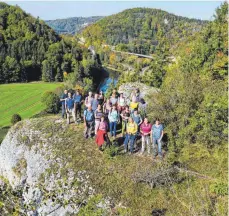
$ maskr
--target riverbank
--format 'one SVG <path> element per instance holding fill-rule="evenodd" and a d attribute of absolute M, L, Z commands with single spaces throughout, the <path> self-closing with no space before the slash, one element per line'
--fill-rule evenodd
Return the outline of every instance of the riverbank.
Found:
<path fill-rule="evenodd" d="M 120 74 L 121 71 L 117 70 L 106 65 L 102 65 L 104 70 L 104 77 L 100 83 L 97 89 L 97 91 L 103 91 L 104 93 L 108 90 L 111 85 L 115 87 L 118 82 L 118 78 Z"/>

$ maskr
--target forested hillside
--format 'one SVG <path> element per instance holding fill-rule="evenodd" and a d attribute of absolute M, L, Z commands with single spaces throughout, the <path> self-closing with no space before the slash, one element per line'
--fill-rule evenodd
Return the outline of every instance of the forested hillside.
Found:
<path fill-rule="evenodd" d="M 94 16 L 90 17 L 75 17 L 63 19 L 49 20 L 45 21 L 47 24 L 59 34 L 68 34 L 73 35 L 79 32 L 84 28 L 89 25 L 97 21 L 102 18 L 104 18 L 101 16 Z"/>
<path fill-rule="evenodd" d="M 99 67 L 95 58 L 92 58 L 86 49 L 82 49 L 74 39 L 67 37 L 61 37 L 54 32 L 55 31 L 38 18 L 34 18 L 26 13 L 19 6 L 10 6 L 4 3 L 0 3 L 0 83 L 19 82 L 23 82 L 35 80 L 52 81 L 61 81 L 71 79 L 71 82 L 75 84 L 76 80 L 80 82 L 84 79 L 89 79 L 93 78 L 93 70 Z M 90 83 L 93 83 L 91 79 Z"/>
<path fill-rule="evenodd" d="M 162 83 L 159 93 L 150 95 L 149 114 L 150 119 L 154 119 L 159 116 L 165 126 L 165 130 L 169 139 L 168 143 L 169 149 L 168 161 L 172 163 L 181 164 L 188 169 L 196 171 L 211 177 L 212 181 L 194 181 L 190 185 L 198 185 L 199 194 L 196 189 L 193 191 L 188 187 L 188 194 L 192 194 L 195 190 L 199 198 L 193 200 L 191 205 L 200 207 L 199 203 L 203 201 L 203 191 L 207 190 L 212 194 L 210 200 L 205 202 L 206 206 L 205 210 L 195 209 L 193 213 L 187 215 L 227 215 L 227 212 L 217 212 L 216 208 L 221 206 L 221 209 L 227 209 L 228 181 L 228 74 L 228 24 L 227 20 L 228 8 L 227 2 L 226 2 L 216 9 L 215 20 L 209 23 L 203 30 L 181 43 L 176 53 L 176 61 L 168 63 L 162 62 L 160 58 L 150 64 L 154 70 L 150 70 L 142 75 L 135 73 L 126 73 L 120 78 L 120 82 L 129 82 L 136 79 L 146 83 L 150 85 L 154 85 L 153 81 L 156 76 L 161 75 Z M 184 199 L 187 189 L 185 188 L 179 198 Z M 163 55 L 159 51 L 159 56 Z"/>
<path fill-rule="evenodd" d="M 101 20 L 87 28 L 82 34 L 87 42 L 79 45 L 76 37 L 59 36 L 43 22 L 26 14 L 18 7 L 10 6 L 0 3 L 0 82 L 27 81 L 40 78 L 45 81 L 64 80 L 65 87 L 69 89 L 92 90 L 93 84 L 98 84 L 101 78 L 102 65 L 121 71 L 118 81 L 117 89 L 124 83 L 128 85 L 142 83 L 152 87 L 157 87 L 157 91 L 150 91 L 144 98 L 147 104 L 146 114 L 151 123 L 158 117 L 163 125 L 163 157 L 158 160 L 149 155 L 135 153 L 127 155 L 123 151 L 123 139 L 111 139 L 112 145 L 99 151 L 93 139 L 84 139 L 83 132 L 87 124 L 66 124 L 66 119 L 60 119 L 60 115 L 39 117 L 19 122 L 12 127 L 0 147 L 0 215 L 38 215 L 42 214 L 53 215 L 126 215 L 130 216 L 183 215 L 228 216 L 228 3 L 224 2 L 215 12 L 214 20 L 207 22 L 178 17 L 159 10 L 138 8 L 128 10 Z M 115 49 L 150 54 L 152 58 L 141 58 L 130 53 L 117 52 L 106 44 L 116 45 Z M 91 54 L 86 47 L 93 44 L 95 48 Z M 108 96 L 114 85 L 106 92 Z M 6 105 L 13 101 L 9 97 Z M 58 89 L 52 95 L 63 90 Z M 127 93 L 127 88 L 121 91 Z"/>
<path fill-rule="evenodd" d="M 31 80 L 37 80 L 41 75 L 41 64 L 45 57 L 45 53 L 47 52 L 50 45 L 60 41 L 60 37 L 50 28 L 43 22 L 30 16 L 23 11 L 18 7 L 10 6 L 4 3 L 0 3 L 0 71 L 0 82 L 13 82 Z"/>
<path fill-rule="evenodd" d="M 174 15 L 164 11 L 156 9 L 144 8 L 135 8 L 133 9 L 129 9 L 117 14 L 106 17 L 100 20 L 94 24 L 86 28 L 83 32 L 83 36 L 91 43 L 96 39 L 98 44 L 104 42 L 110 45 L 117 45 L 117 49 L 124 51 L 128 51 L 136 53 L 147 54 L 153 54 L 158 44 L 161 37 L 165 37 L 170 47 L 175 46 L 178 41 L 183 40 L 187 36 L 189 36 L 201 30 L 208 22 L 200 20 L 187 18 Z"/>
<path fill-rule="evenodd" d="M 166 124 L 169 134 L 171 151 L 177 156 L 190 159 L 192 151 L 196 151 L 196 147 L 200 148 L 205 151 L 212 151 L 219 148 L 223 152 L 227 145 L 227 109 L 228 105 L 227 96 L 227 89 L 228 49 L 228 29 L 227 18 L 228 6 L 226 2 L 216 10 L 215 20 L 207 25 L 207 27 L 192 41 L 180 48 L 176 63 L 170 64 L 165 68 L 166 74 L 162 83 L 161 90 L 159 94 L 152 97 L 151 112 L 151 116 L 161 116 Z"/>
<path fill-rule="evenodd" d="M 160 41 L 163 41 L 157 49 L 155 59 L 148 61 L 145 59 L 141 60 L 132 56 L 123 61 L 123 56 L 113 52 L 104 50 L 101 54 L 105 56 L 105 61 L 114 66 L 124 62 L 134 66 L 132 70 L 123 72 L 119 78 L 118 84 L 133 82 L 137 81 L 152 86 L 160 87 L 160 92 L 154 95 L 150 95 L 150 116 L 153 119 L 160 116 L 166 126 L 166 129 L 169 135 L 171 152 L 174 157 L 188 157 L 187 151 L 195 151 L 196 147 L 211 151 L 216 148 L 223 149 L 227 146 L 227 111 L 228 103 L 227 99 L 228 57 L 228 25 L 227 21 L 228 5 L 225 1 L 215 12 L 215 20 L 210 22 L 200 31 L 189 37 L 185 38 L 183 42 L 180 42 L 178 47 L 174 55 L 175 61 L 171 61 L 166 58 L 169 53 L 168 49 L 164 49 L 166 43 L 166 39 L 162 37 Z M 143 67 L 148 64 L 147 69 L 143 74 L 139 72 L 139 66 Z"/>

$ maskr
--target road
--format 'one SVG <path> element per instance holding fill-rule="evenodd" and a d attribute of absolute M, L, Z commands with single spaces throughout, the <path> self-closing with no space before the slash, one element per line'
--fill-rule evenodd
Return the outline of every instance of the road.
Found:
<path fill-rule="evenodd" d="M 102 47 L 105 48 L 103 47 L 107 47 L 111 48 L 111 51 L 114 52 L 124 54 L 130 55 L 134 55 L 139 57 L 151 59 L 154 59 L 154 57 L 150 55 L 147 55 L 135 53 L 129 52 L 119 51 L 115 50 L 115 46 L 112 46 L 107 44 L 103 44 Z M 78 42 L 83 45 L 85 44 L 85 38 L 81 37 L 82 38 L 78 38 Z M 90 45 L 90 47 L 89 45 L 90 50 L 93 54 L 96 53 L 94 47 Z M 174 56 L 170 56 L 167 58 L 172 60 L 170 61 L 176 61 L 176 58 Z"/>

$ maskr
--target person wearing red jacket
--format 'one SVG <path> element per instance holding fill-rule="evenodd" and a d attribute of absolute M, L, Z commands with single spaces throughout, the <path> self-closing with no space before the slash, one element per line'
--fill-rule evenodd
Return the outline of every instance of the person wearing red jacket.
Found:
<path fill-rule="evenodd" d="M 104 116 L 102 116 L 99 123 L 98 128 L 96 139 L 96 141 L 95 139 L 96 143 L 100 149 L 101 149 L 101 148 L 105 141 L 105 137 L 107 136 L 108 126 L 107 122 L 105 120 Z"/>

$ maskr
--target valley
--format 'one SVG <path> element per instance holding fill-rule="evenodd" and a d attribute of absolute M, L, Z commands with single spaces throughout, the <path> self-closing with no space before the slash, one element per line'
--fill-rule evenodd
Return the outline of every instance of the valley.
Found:
<path fill-rule="evenodd" d="M 64 19 L 51 20 L 47 20 L 45 21 L 47 24 L 48 25 L 56 31 L 56 33 L 61 34 L 75 35 L 76 33 L 80 33 L 85 27 L 92 24 L 100 19 L 104 18 L 101 16 L 94 16 L 92 17 L 76 17 Z"/>
<path fill-rule="evenodd" d="M 228 5 L 225 1 L 216 9 L 211 20 L 192 19 L 152 8 L 130 8 L 109 16 L 77 17 L 44 21 L 38 17 L 34 17 L 19 7 L 0 2 L 0 113 L 0 215 L 41 216 L 45 215 L 56 216 L 78 215 L 103 216 L 113 215 L 130 216 L 223 215 L 228 215 L 228 61 Z M 66 119 L 61 117 L 60 98 L 66 88 L 70 92 L 78 90 L 84 99 L 91 92 L 103 91 L 107 100 L 115 88 L 129 100 L 132 92 L 138 88 L 146 103 L 146 114 L 150 123 L 159 118 L 163 124 L 162 157 L 154 157 L 152 153 L 141 152 L 143 135 L 139 136 L 134 145 L 134 152 L 126 153 L 124 147 L 124 139 L 121 135 L 122 123 L 117 120 L 117 137 L 110 137 L 111 146 L 100 148 L 95 144 L 96 138 L 85 137 L 85 124 L 78 122 L 67 124 Z M 22 120 L 10 121 L 14 114 L 19 114 Z M 83 105 L 82 110 L 87 107 Z"/>

